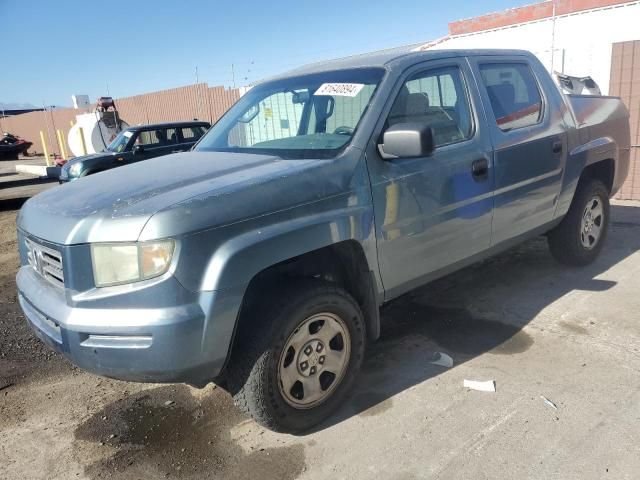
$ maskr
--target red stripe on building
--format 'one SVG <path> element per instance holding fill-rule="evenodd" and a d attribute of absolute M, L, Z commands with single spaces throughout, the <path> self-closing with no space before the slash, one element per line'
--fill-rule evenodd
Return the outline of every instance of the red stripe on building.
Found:
<path fill-rule="evenodd" d="M 468 19 L 451 22 L 448 26 L 450 35 L 457 35 L 477 32 L 509 26 L 517 24 L 550 18 L 553 14 L 553 1 L 544 1 L 539 3 L 511 9 Z M 629 3 L 635 0 L 555 0 L 555 16 L 579 12 L 592 9 Z"/>

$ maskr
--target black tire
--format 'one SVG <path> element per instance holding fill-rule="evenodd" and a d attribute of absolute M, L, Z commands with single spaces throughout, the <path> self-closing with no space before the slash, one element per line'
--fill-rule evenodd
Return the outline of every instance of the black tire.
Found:
<path fill-rule="evenodd" d="M 582 266 L 593 262 L 600 252 L 606 240 L 610 214 L 609 191 L 601 181 L 594 179 L 589 179 L 579 184 L 568 212 L 562 222 L 548 234 L 548 242 L 551 252 L 555 259 L 564 264 L 574 266 Z M 589 249 L 583 244 L 581 238 L 582 218 L 586 208 L 594 198 L 598 198 L 602 205 L 602 216 L 600 228 L 600 234 L 596 242 Z"/>
<path fill-rule="evenodd" d="M 339 407 L 357 375 L 364 356 L 366 341 L 365 327 L 362 313 L 356 301 L 344 290 L 322 281 L 302 281 L 298 285 L 285 287 L 265 302 L 259 302 L 245 314 L 251 318 L 241 318 L 240 337 L 229 361 L 226 377 L 228 387 L 237 406 L 263 426 L 274 431 L 290 433 L 300 433 L 323 421 Z M 292 407 L 283 397 L 278 379 L 279 362 L 286 343 L 290 337 L 307 318 L 322 312 L 329 312 L 340 317 L 347 328 L 350 339 L 349 359 L 341 378 L 332 391 L 319 405 L 304 409 Z M 273 302 L 273 298 L 279 299 L 275 308 L 265 315 L 264 305 Z"/>

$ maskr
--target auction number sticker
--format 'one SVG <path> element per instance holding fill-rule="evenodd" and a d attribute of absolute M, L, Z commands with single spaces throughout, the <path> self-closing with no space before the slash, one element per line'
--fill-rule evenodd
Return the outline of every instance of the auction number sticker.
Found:
<path fill-rule="evenodd" d="M 123 134 L 124 137 L 129 138 L 133 135 L 133 132 L 129 131 L 124 131 Z"/>
<path fill-rule="evenodd" d="M 364 84 L 354 83 L 323 83 L 313 95 L 332 96 L 340 96 L 353 97 L 357 96 L 364 86 Z"/>

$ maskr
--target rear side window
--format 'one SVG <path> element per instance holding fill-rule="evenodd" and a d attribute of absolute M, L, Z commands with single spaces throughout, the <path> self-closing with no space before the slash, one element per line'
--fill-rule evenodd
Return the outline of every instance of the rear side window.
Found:
<path fill-rule="evenodd" d="M 410 77 L 401 90 L 392 107 L 387 122 L 389 126 L 400 123 L 418 123 L 427 124 L 433 128 L 435 137 L 435 146 L 441 146 L 462 141 L 470 137 L 472 133 L 472 123 L 469 103 L 459 67 L 452 66 L 420 72 Z"/>
<path fill-rule="evenodd" d="M 490 63 L 480 65 L 480 71 L 498 127 L 504 131 L 534 125 L 540 122 L 543 110 L 543 103 L 537 83 L 529 65 L 516 63 Z"/>
<path fill-rule="evenodd" d="M 145 131 L 141 131 L 136 139 L 135 143 L 143 146 L 152 147 L 158 147 L 177 143 L 177 133 L 175 128 L 168 129 L 161 129 Z"/>
<path fill-rule="evenodd" d="M 198 140 L 206 131 L 203 126 L 192 126 L 190 127 L 186 127 L 182 128 L 182 136 L 184 142 L 194 142 Z"/>

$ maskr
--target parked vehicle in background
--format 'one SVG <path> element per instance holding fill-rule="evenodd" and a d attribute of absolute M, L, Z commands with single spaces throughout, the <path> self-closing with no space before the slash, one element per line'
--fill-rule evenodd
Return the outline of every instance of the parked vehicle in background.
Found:
<path fill-rule="evenodd" d="M 20 153 L 26 155 L 28 149 L 32 146 L 32 142 L 23 139 L 16 135 L 7 132 L 2 135 L 0 139 L 0 160 L 17 160 Z"/>
<path fill-rule="evenodd" d="M 628 173 L 630 149 L 629 115 L 621 100 L 613 97 L 563 95 L 539 61 L 529 52 L 510 50 L 442 51 L 366 55 L 309 66 L 254 86 L 215 124 L 191 152 L 167 156 L 87 180 L 44 192 L 25 203 L 18 217 L 18 240 L 22 264 L 17 277 L 20 304 L 37 335 L 82 368 L 110 377 L 143 382 L 185 382 L 201 386 L 214 379 L 230 390 L 238 406 L 268 428 L 297 433 L 322 421 L 341 404 L 361 365 L 367 343 L 380 335 L 379 306 L 418 286 L 540 234 L 547 234 L 552 255 L 565 264 L 584 265 L 594 260 L 603 246 L 609 221 L 609 197 L 619 189 Z"/>
<path fill-rule="evenodd" d="M 121 166 L 160 156 L 189 150 L 204 134 L 210 127 L 209 122 L 195 121 L 188 122 L 172 122 L 133 126 L 121 131 L 103 152 L 77 157 L 65 163 L 61 170 L 60 183 L 64 183 L 99 172 Z"/>

